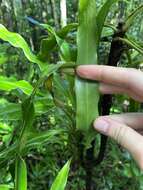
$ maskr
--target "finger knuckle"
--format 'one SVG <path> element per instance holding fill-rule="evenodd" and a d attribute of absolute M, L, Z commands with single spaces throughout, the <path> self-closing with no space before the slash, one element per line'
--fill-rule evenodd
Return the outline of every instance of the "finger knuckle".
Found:
<path fill-rule="evenodd" d="M 124 144 L 124 138 L 126 131 L 127 133 L 127 128 L 123 126 L 118 126 L 114 132 L 114 137 L 118 144 L 119 144 L 123 146 Z"/>
<path fill-rule="evenodd" d="M 105 74 L 104 69 L 100 68 L 99 68 L 98 72 L 99 76 L 99 79 L 102 81 L 104 81 Z"/>
<path fill-rule="evenodd" d="M 133 68 L 129 68 L 128 71 L 133 74 L 137 73 L 139 71 L 137 69 Z"/>
<path fill-rule="evenodd" d="M 136 76 L 139 71 L 137 69 L 133 68 L 128 68 L 127 71 L 126 75 L 125 73 L 126 81 L 126 89 L 129 91 L 131 91 L 133 87 L 133 83 L 131 79 L 135 78 L 133 77 Z"/>

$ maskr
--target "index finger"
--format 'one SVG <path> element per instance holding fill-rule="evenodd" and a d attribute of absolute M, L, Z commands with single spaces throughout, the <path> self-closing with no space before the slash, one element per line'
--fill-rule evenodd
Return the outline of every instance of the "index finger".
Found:
<path fill-rule="evenodd" d="M 84 78 L 98 81 L 114 85 L 124 87 L 122 88 L 130 89 L 136 92 L 139 91 L 139 93 L 143 92 L 143 73 L 142 71 L 130 68 L 114 67 L 110 66 L 98 65 L 85 65 L 83 66 L 79 66 L 77 69 L 77 73 L 80 77 Z"/>

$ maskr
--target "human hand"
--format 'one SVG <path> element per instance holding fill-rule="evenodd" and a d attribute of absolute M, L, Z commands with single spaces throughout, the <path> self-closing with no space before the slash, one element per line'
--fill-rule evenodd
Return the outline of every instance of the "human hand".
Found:
<path fill-rule="evenodd" d="M 126 94 L 139 102 L 143 102 L 143 72 L 135 69 L 129 68 L 123 68 L 107 66 L 97 65 L 87 65 L 83 66 L 79 66 L 77 69 L 77 73 L 80 77 L 88 79 L 93 80 L 99 81 L 99 89 L 101 93 L 106 94 Z M 128 113 L 124 114 L 107 116 L 102 116 L 97 119 L 94 123 L 94 128 L 100 132 L 112 138 L 129 151 L 138 164 L 142 171 L 143 169 L 143 135 L 142 137 L 143 131 L 143 113 Z"/>

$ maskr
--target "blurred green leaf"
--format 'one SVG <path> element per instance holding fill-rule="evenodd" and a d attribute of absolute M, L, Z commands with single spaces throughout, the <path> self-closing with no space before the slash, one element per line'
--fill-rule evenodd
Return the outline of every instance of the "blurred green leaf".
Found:
<path fill-rule="evenodd" d="M 15 176 L 15 190 L 27 190 L 27 170 L 25 161 L 20 157 L 18 157 L 16 161 Z"/>
<path fill-rule="evenodd" d="M 111 37 L 114 33 L 114 31 L 110 28 L 104 28 L 102 32 L 102 37 L 101 35 L 102 38 L 107 37 Z"/>
<path fill-rule="evenodd" d="M 118 39 L 125 43 L 131 48 L 136 50 L 137 51 L 141 54 L 143 55 L 143 47 L 142 47 L 134 41 L 130 39 L 124 38 L 120 38 Z"/>
<path fill-rule="evenodd" d="M 39 59 L 46 61 L 48 58 L 49 54 L 57 44 L 57 39 L 56 41 L 55 35 L 53 35 L 50 37 L 42 40 L 39 54 L 38 55 Z M 78 24 L 77 23 L 74 23 L 70 24 L 61 29 L 61 30 L 57 32 L 57 37 L 58 35 L 61 39 L 65 39 L 68 33 L 73 30 L 77 29 Z"/>
<path fill-rule="evenodd" d="M 7 62 L 8 60 L 8 58 L 6 54 L 1 53 L 0 56 L 0 65 L 1 65 Z"/>
<path fill-rule="evenodd" d="M 141 5 L 138 7 L 136 7 L 138 8 L 134 10 L 127 18 L 124 25 L 124 30 L 126 31 L 130 28 L 133 23 L 133 22 L 137 15 L 139 15 L 142 11 L 143 13 L 143 4 Z"/>
<path fill-rule="evenodd" d="M 55 180 L 50 189 L 51 190 L 65 190 L 66 185 L 68 176 L 69 173 L 71 160 L 69 161 L 68 161 L 60 171 L 57 176 Z"/>
<path fill-rule="evenodd" d="M 12 187 L 11 189 L 9 185 L 2 185 L 1 183 L 0 188 L 0 190 L 8 190 L 12 189 Z"/>
<path fill-rule="evenodd" d="M 4 103 L 0 102 L 0 121 L 4 121 L 21 120 L 22 116 L 21 111 L 21 104 L 19 103 L 12 103 L 5 101 Z M 40 98 L 35 98 L 34 105 L 35 109 L 35 113 L 37 117 L 38 116 L 45 113 L 50 112 L 51 109 L 54 108 L 54 104 L 52 99 L 49 97 L 38 97 Z"/>
<path fill-rule="evenodd" d="M 23 101 L 21 107 L 22 105 L 22 125 L 21 132 L 19 138 L 19 152 L 21 152 L 21 151 L 24 147 L 27 141 L 27 136 L 28 138 L 29 133 L 31 130 L 33 123 L 35 114 L 35 110 L 33 100 L 33 99 L 31 96 L 29 97 Z"/>
<path fill-rule="evenodd" d="M 12 131 L 12 126 L 9 125 L 5 123 L 0 122 L 0 133 L 2 133 L 6 134 Z"/>
<path fill-rule="evenodd" d="M 67 61 L 71 61 L 71 54 L 69 44 L 63 39 L 59 37 L 55 31 L 50 25 L 46 24 L 41 24 L 39 25 L 46 29 L 52 34 L 54 35 L 57 43 L 60 50 L 61 56 L 63 60 Z"/>
<path fill-rule="evenodd" d="M 4 76 L 0 76 L 0 90 L 6 91 L 9 92 L 12 90 L 17 89 L 19 89 L 25 93 L 25 94 L 30 95 L 33 89 L 32 85 L 28 82 L 24 80 L 17 81 L 13 78 L 9 78 Z"/>
<path fill-rule="evenodd" d="M 56 137 L 60 135 L 63 135 L 66 131 L 62 129 L 57 129 L 59 128 L 55 129 L 54 129 L 42 132 L 36 133 L 32 133 L 28 138 L 28 142 L 27 140 L 26 146 L 24 151 L 27 151 L 27 149 L 30 150 L 28 149 L 33 149 L 39 146 L 51 143 L 58 143 L 57 139 Z M 60 143 L 62 143 L 61 141 Z"/>
<path fill-rule="evenodd" d="M 99 11 L 97 15 L 97 23 L 98 35 L 98 39 L 97 44 L 99 44 L 100 39 L 104 24 L 107 16 L 109 12 L 112 5 L 118 1 L 120 0 L 106 0 L 106 1 Z"/>
<path fill-rule="evenodd" d="M 2 141 L 6 146 L 6 148 L 9 144 L 12 138 L 12 136 L 14 128 L 12 125 L 9 125 L 5 123 L 0 122 L 0 137 L 2 140 Z"/>
<path fill-rule="evenodd" d="M 61 140 L 61 136 L 65 135 L 68 132 L 63 129 L 60 129 L 56 128 L 58 129 L 54 129 L 42 132 L 37 133 L 37 132 L 32 133 L 34 132 L 28 134 L 28 138 L 27 136 L 25 147 L 24 145 L 22 152 L 21 151 L 22 155 L 26 155 L 29 151 L 39 147 L 40 146 L 48 144 L 52 144 L 59 143 L 63 144 L 63 142 L 61 141 L 59 141 L 59 136 Z M 0 152 L 0 166 L 1 168 L 5 167 L 5 163 L 6 165 L 11 159 L 11 161 L 15 159 L 16 154 L 18 146 L 17 142 L 8 147 Z"/>

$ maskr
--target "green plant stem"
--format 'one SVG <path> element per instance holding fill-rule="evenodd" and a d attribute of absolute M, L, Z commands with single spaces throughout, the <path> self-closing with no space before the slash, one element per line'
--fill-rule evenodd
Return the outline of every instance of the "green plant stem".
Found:
<path fill-rule="evenodd" d="M 123 42 L 129 46 L 130 47 L 134 49 L 140 53 L 141 54 L 143 54 L 143 48 L 140 46 L 135 42 L 125 38 L 124 38 L 119 37 L 115 39 Z"/>
<path fill-rule="evenodd" d="M 137 15 L 143 11 L 143 4 L 140 6 L 131 13 L 126 20 L 123 28 L 124 31 L 127 31 L 133 23 L 133 21 L 136 17 Z"/>

